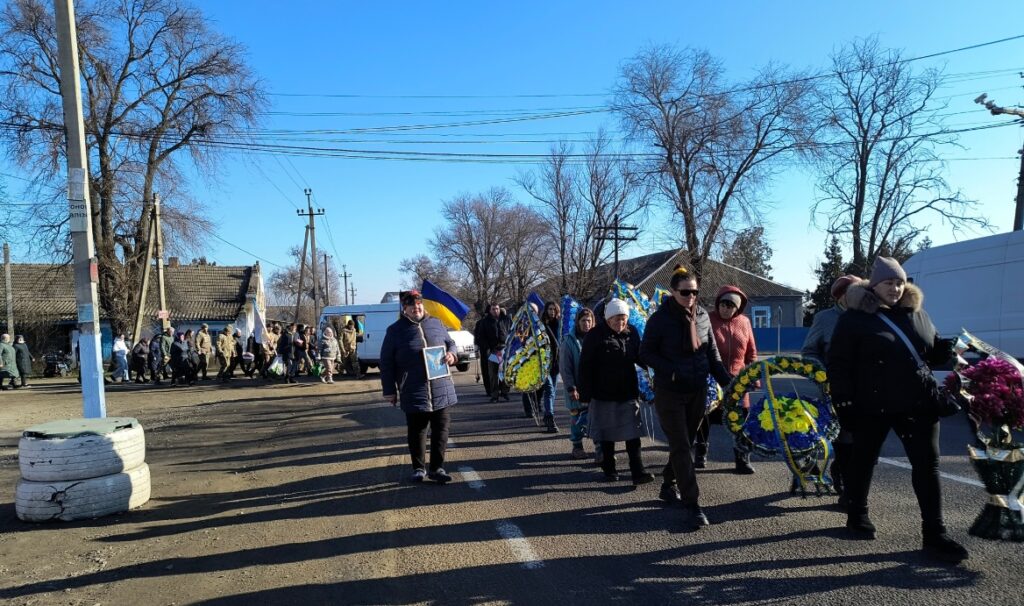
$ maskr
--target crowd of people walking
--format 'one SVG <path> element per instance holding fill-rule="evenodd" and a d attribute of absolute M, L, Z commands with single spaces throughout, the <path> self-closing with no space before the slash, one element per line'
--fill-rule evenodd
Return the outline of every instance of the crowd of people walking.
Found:
<path fill-rule="evenodd" d="M 656 479 L 644 466 L 641 439 L 643 428 L 637 366 L 653 371 L 654 408 L 668 443 L 668 462 L 661 471 L 660 499 L 681 509 L 683 526 L 694 531 L 711 523 L 701 507 L 697 469 L 705 468 L 709 446 L 709 426 L 722 420 L 706 412 L 708 376 L 724 387 L 758 356 L 750 321 L 743 313 L 749 301 L 741 289 L 727 285 L 719 290 L 709 311 L 697 303 L 700 287 L 696 275 L 678 266 L 670 279 L 671 293 L 649 318 L 642 336 L 630 322 L 627 302 L 612 298 L 596 311 L 584 307 L 556 346 L 558 361 L 538 392 L 524 395 L 541 399 L 547 432 L 558 432 L 553 420 L 555 378 L 561 375 L 570 422 L 571 459 L 588 459 L 584 439 L 592 440 L 602 481 L 618 481 L 616 443 L 624 443 L 631 482 L 639 487 Z M 874 540 L 877 530 L 869 515 L 868 498 L 873 472 L 882 445 L 891 430 L 900 438 L 912 467 L 912 484 L 920 506 L 923 550 L 929 555 L 953 564 L 969 557 L 965 549 L 950 537 L 943 522 L 938 465 L 939 416 L 929 403 L 927 364 L 942 364 L 953 356 L 951 342 L 940 338 L 921 304 L 923 297 L 894 258 L 878 257 L 867 280 L 852 275 L 839 277 L 831 289 L 837 306 L 817 314 L 801 354 L 826 365 L 833 399 L 842 426 L 833 472 L 850 539 Z M 418 292 L 402 293 L 402 317 L 388 329 L 381 360 L 383 395 L 406 412 L 414 482 L 429 478 L 444 484 L 452 479 L 443 469 L 451 406 L 457 401 L 451 377 L 429 378 L 424 371 L 423 349 L 435 346 L 446 347 L 450 364 L 454 363 L 454 345 L 437 320 L 424 313 Z M 508 401 L 508 387 L 500 380 L 499 369 L 511 322 L 507 313 L 495 302 L 477 324 L 475 335 L 485 369 L 484 385 L 491 402 Z M 560 322 L 557 306 L 546 306 L 540 317 L 553 343 Z M 734 448 L 735 474 L 755 474 L 748 454 Z M 424 458 L 427 426 L 432 429 L 429 465 Z"/>

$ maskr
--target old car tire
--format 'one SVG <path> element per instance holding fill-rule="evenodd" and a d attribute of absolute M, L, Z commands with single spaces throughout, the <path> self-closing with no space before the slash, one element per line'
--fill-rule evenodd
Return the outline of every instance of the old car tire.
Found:
<path fill-rule="evenodd" d="M 149 500 L 151 488 L 149 467 L 144 463 L 132 469 L 120 473 L 81 480 L 62 482 L 35 482 L 21 479 L 16 488 L 15 503 L 17 517 L 24 521 L 37 522 L 55 520 L 66 521 L 95 518 L 125 511 L 141 506 Z"/>
<path fill-rule="evenodd" d="M 126 419 L 122 426 L 100 435 L 91 434 L 65 438 L 29 435 L 23 436 L 19 441 L 19 465 L 22 479 L 37 482 L 54 482 L 87 479 L 115 474 L 138 467 L 145 459 L 145 438 L 143 428 L 133 419 Z"/>

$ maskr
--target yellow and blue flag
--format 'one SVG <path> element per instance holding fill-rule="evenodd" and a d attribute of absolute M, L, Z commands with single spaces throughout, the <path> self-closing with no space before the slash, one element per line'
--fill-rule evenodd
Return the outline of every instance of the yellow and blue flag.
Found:
<path fill-rule="evenodd" d="M 424 280 L 421 291 L 425 310 L 432 316 L 437 318 L 448 328 L 452 330 L 461 330 L 461 322 L 469 312 L 469 307 L 456 298 L 427 280 Z"/>

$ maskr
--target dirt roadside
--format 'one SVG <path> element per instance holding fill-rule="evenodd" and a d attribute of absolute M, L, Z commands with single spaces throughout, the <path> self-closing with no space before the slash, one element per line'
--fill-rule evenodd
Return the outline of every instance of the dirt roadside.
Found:
<path fill-rule="evenodd" d="M 262 386 L 244 379 L 223 387 L 212 382 L 192 388 L 110 387 L 107 396 L 107 415 L 138 417 L 146 432 L 147 456 L 153 479 L 152 499 L 144 507 L 128 513 L 97 520 L 69 523 L 27 524 L 16 519 L 12 497 L 18 480 L 17 441 L 23 428 L 50 420 L 81 416 L 81 397 L 75 382 L 38 381 L 33 388 L 0 394 L 0 486 L 6 487 L 0 494 L 0 602 L 23 604 L 184 604 L 258 590 L 368 574 L 366 557 L 321 551 L 331 548 L 330 539 L 373 535 L 382 521 L 377 504 L 392 489 L 405 451 L 397 412 L 380 401 L 376 374 L 366 380 Z M 353 496 L 363 498 L 343 529 L 330 514 L 338 503 Z M 378 557 L 373 577 L 388 565 Z M 459 381 L 472 381 L 467 372 Z"/>

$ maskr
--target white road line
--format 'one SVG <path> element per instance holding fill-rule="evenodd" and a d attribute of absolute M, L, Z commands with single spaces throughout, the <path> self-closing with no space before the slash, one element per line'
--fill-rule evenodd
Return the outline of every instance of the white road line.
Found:
<path fill-rule="evenodd" d="M 534 551 L 520 529 L 514 524 L 505 520 L 500 520 L 495 522 L 499 533 L 508 543 L 513 554 L 522 564 L 526 569 L 538 569 L 544 566 L 543 562 Z"/>
<path fill-rule="evenodd" d="M 544 567 L 543 561 L 534 551 L 519 527 L 513 523 L 506 520 L 496 520 L 495 524 L 499 535 L 506 540 L 513 555 L 525 568 L 533 570 Z M 469 466 L 459 466 L 458 471 L 470 488 L 479 491 L 486 486 L 477 472 Z"/>
<path fill-rule="evenodd" d="M 942 472 L 938 472 L 941 477 L 954 481 L 970 485 L 984 488 L 984 484 L 980 481 L 975 479 Z M 908 463 L 884 457 L 879 457 L 879 462 L 910 470 L 913 467 Z"/>
<path fill-rule="evenodd" d="M 478 473 L 470 467 L 466 466 L 460 466 L 458 470 L 461 476 L 466 480 L 466 484 L 471 488 L 475 490 L 479 490 L 485 487 L 485 485 Z"/>

